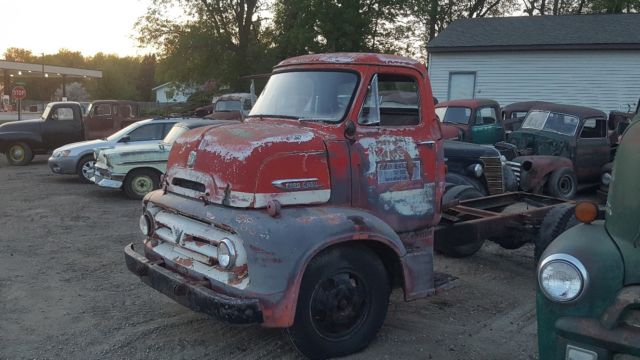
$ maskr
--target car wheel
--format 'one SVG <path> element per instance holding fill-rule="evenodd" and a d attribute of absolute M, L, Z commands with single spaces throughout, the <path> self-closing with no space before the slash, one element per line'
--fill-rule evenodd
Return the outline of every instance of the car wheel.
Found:
<path fill-rule="evenodd" d="M 547 192 L 552 196 L 563 199 L 568 200 L 573 198 L 577 191 L 577 179 L 573 170 L 569 168 L 563 168 L 553 171 L 547 182 Z"/>
<path fill-rule="evenodd" d="M 465 239 L 440 238 L 436 236 L 434 246 L 435 250 L 447 256 L 459 258 L 471 256 L 481 249 L 484 243 L 484 239 L 473 240 L 469 241 Z M 472 187 L 464 185 L 457 185 L 446 191 L 442 198 L 442 203 L 446 204 L 455 200 L 465 200 L 477 198 L 484 196 L 478 190 Z"/>
<path fill-rule="evenodd" d="M 553 208 L 546 213 L 541 224 L 539 233 L 534 243 L 534 258 L 537 264 L 538 263 L 542 254 L 552 241 L 565 231 L 579 223 L 575 216 L 575 205 L 566 204 L 562 204 Z"/>
<path fill-rule="evenodd" d="M 90 179 L 94 176 L 95 168 L 95 160 L 93 155 L 87 155 L 82 157 L 78 163 L 76 168 L 76 172 L 79 178 L 82 183 L 93 183 Z"/>
<path fill-rule="evenodd" d="M 160 177 L 158 173 L 149 169 L 136 169 L 138 170 L 133 170 L 127 174 L 123 184 L 123 189 L 126 195 L 131 199 L 140 200 L 148 193 L 159 188 L 160 181 Z"/>
<path fill-rule="evenodd" d="M 11 144 L 7 150 L 6 155 L 9 164 L 17 166 L 21 166 L 26 165 L 32 160 L 34 156 L 31 149 L 27 144 L 23 143 L 15 143 Z"/>
<path fill-rule="evenodd" d="M 357 352 L 365 348 L 374 338 L 385 319 L 388 307 L 390 290 L 389 277 L 383 264 L 376 254 L 365 246 L 341 246 L 324 251 L 310 262 L 303 276 L 298 299 L 294 324 L 286 330 L 290 339 L 295 347 L 305 356 L 312 359 L 323 359 L 342 356 Z"/>

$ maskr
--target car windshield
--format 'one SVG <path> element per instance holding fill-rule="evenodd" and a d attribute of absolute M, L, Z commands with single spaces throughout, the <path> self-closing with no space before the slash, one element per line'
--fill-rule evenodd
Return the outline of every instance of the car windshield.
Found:
<path fill-rule="evenodd" d="M 241 102 L 238 100 L 218 100 L 215 105 L 215 110 L 216 112 L 227 111 L 240 111 L 241 109 Z"/>
<path fill-rule="evenodd" d="M 177 124 L 173 126 L 169 132 L 162 141 L 163 143 L 172 144 L 173 144 L 178 137 L 189 130 L 186 126 Z"/>
<path fill-rule="evenodd" d="M 342 120 L 354 95 L 359 76 L 350 72 L 308 71 L 296 71 L 272 75 L 266 86 L 253 108 L 249 116 L 262 116 L 290 118 L 304 120 L 316 120 L 336 123 Z"/>
<path fill-rule="evenodd" d="M 114 133 L 106 138 L 106 140 L 111 141 L 117 141 L 124 136 L 141 125 L 145 124 L 145 122 L 139 122 L 131 124 L 130 125 Z"/>
<path fill-rule="evenodd" d="M 439 107 L 435 109 L 435 110 L 441 122 L 449 123 L 464 124 L 468 124 L 471 114 L 471 108 L 465 107 Z"/>
<path fill-rule="evenodd" d="M 529 112 L 525 118 L 521 127 L 531 129 L 554 132 L 570 136 L 574 135 L 579 124 L 579 118 L 575 116 L 571 115 L 538 110 L 534 110 Z"/>

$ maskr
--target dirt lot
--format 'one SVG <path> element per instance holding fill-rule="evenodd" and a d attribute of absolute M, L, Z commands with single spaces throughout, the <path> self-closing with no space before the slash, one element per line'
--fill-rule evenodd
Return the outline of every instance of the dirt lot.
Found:
<path fill-rule="evenodd" d="M 146 286 L 127 270 L 123 261 L 122 248 L 131 241 L 139 242 L 141 237 L 138 225 L 140 202 L 125 199 L 119 192 L 79 183 L 75 177 L 52 175 L 46 164 L 46 157 L 40 156 L 27 167 L 10 167 L 0 155 L 0 333 L 0 359 L 88 359 L 107 358 L 158 359 L 204 358 L 213 359 L 295 359 L 300 358 L 282 331 L 251 326 L 230 326 L 184 308 Z M 377 338 L 367 350 L 350 358 L 359 359 L 536 359 L 535 280 L 532 247 L 528 246 L 515 251 L 504 250 L 491 243 L 469 259 L 449 259 L 439 256 L 436 260 L 437 270 L 460 277 L 456 287 L 437 297 L 405 303 L 399 290 L 393 293 L 387 319 Z"/>

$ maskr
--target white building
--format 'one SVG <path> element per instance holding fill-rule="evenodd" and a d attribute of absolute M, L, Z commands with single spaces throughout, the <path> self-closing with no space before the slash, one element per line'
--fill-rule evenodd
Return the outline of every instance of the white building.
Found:
<path fill-rule="evenodd" d="M 428 44 L 429 58 L 428 68 L 434 95 L 440 100 L 467 98 L 486 98 L 495 99 L 503 106 L 514 102 L 536 100 L 593 107 L 603 111 L 633 111 L 640 96 L 640 14 L 617 14 L 611 15 L 539 16 L 464 19 L 453 22 Z"/>
<path fill-rule="evenodd" d="M 156 102 L 163 103 L 182 102 L 186 102 L 190 95 L 197 91 L 197 87 L 193 86 L 189 86 L 172 82 L 167 82 L 152 89 L 156 95 Z"/>

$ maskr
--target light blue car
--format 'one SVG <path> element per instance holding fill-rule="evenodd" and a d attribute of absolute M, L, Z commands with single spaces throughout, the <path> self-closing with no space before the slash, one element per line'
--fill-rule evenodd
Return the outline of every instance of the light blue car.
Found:
<path fill-rule="evenodd" d="M 54 150 L 48 161 L 49 166 L 53 173 L 71 175 L 77 174 L 82 183 L 92 183 L 91 179 L 94 175 L 94 168 L 95 164 L 94 153 L 94 149 L 102 149 L 126 146 L 131 146 L 135 144 L 156 144 L 160 142 L 171 129 L 178 119 L 152 119 L 139 121 L 134 123 L 103 139 L 79 142 L 68 144 Z"/>

